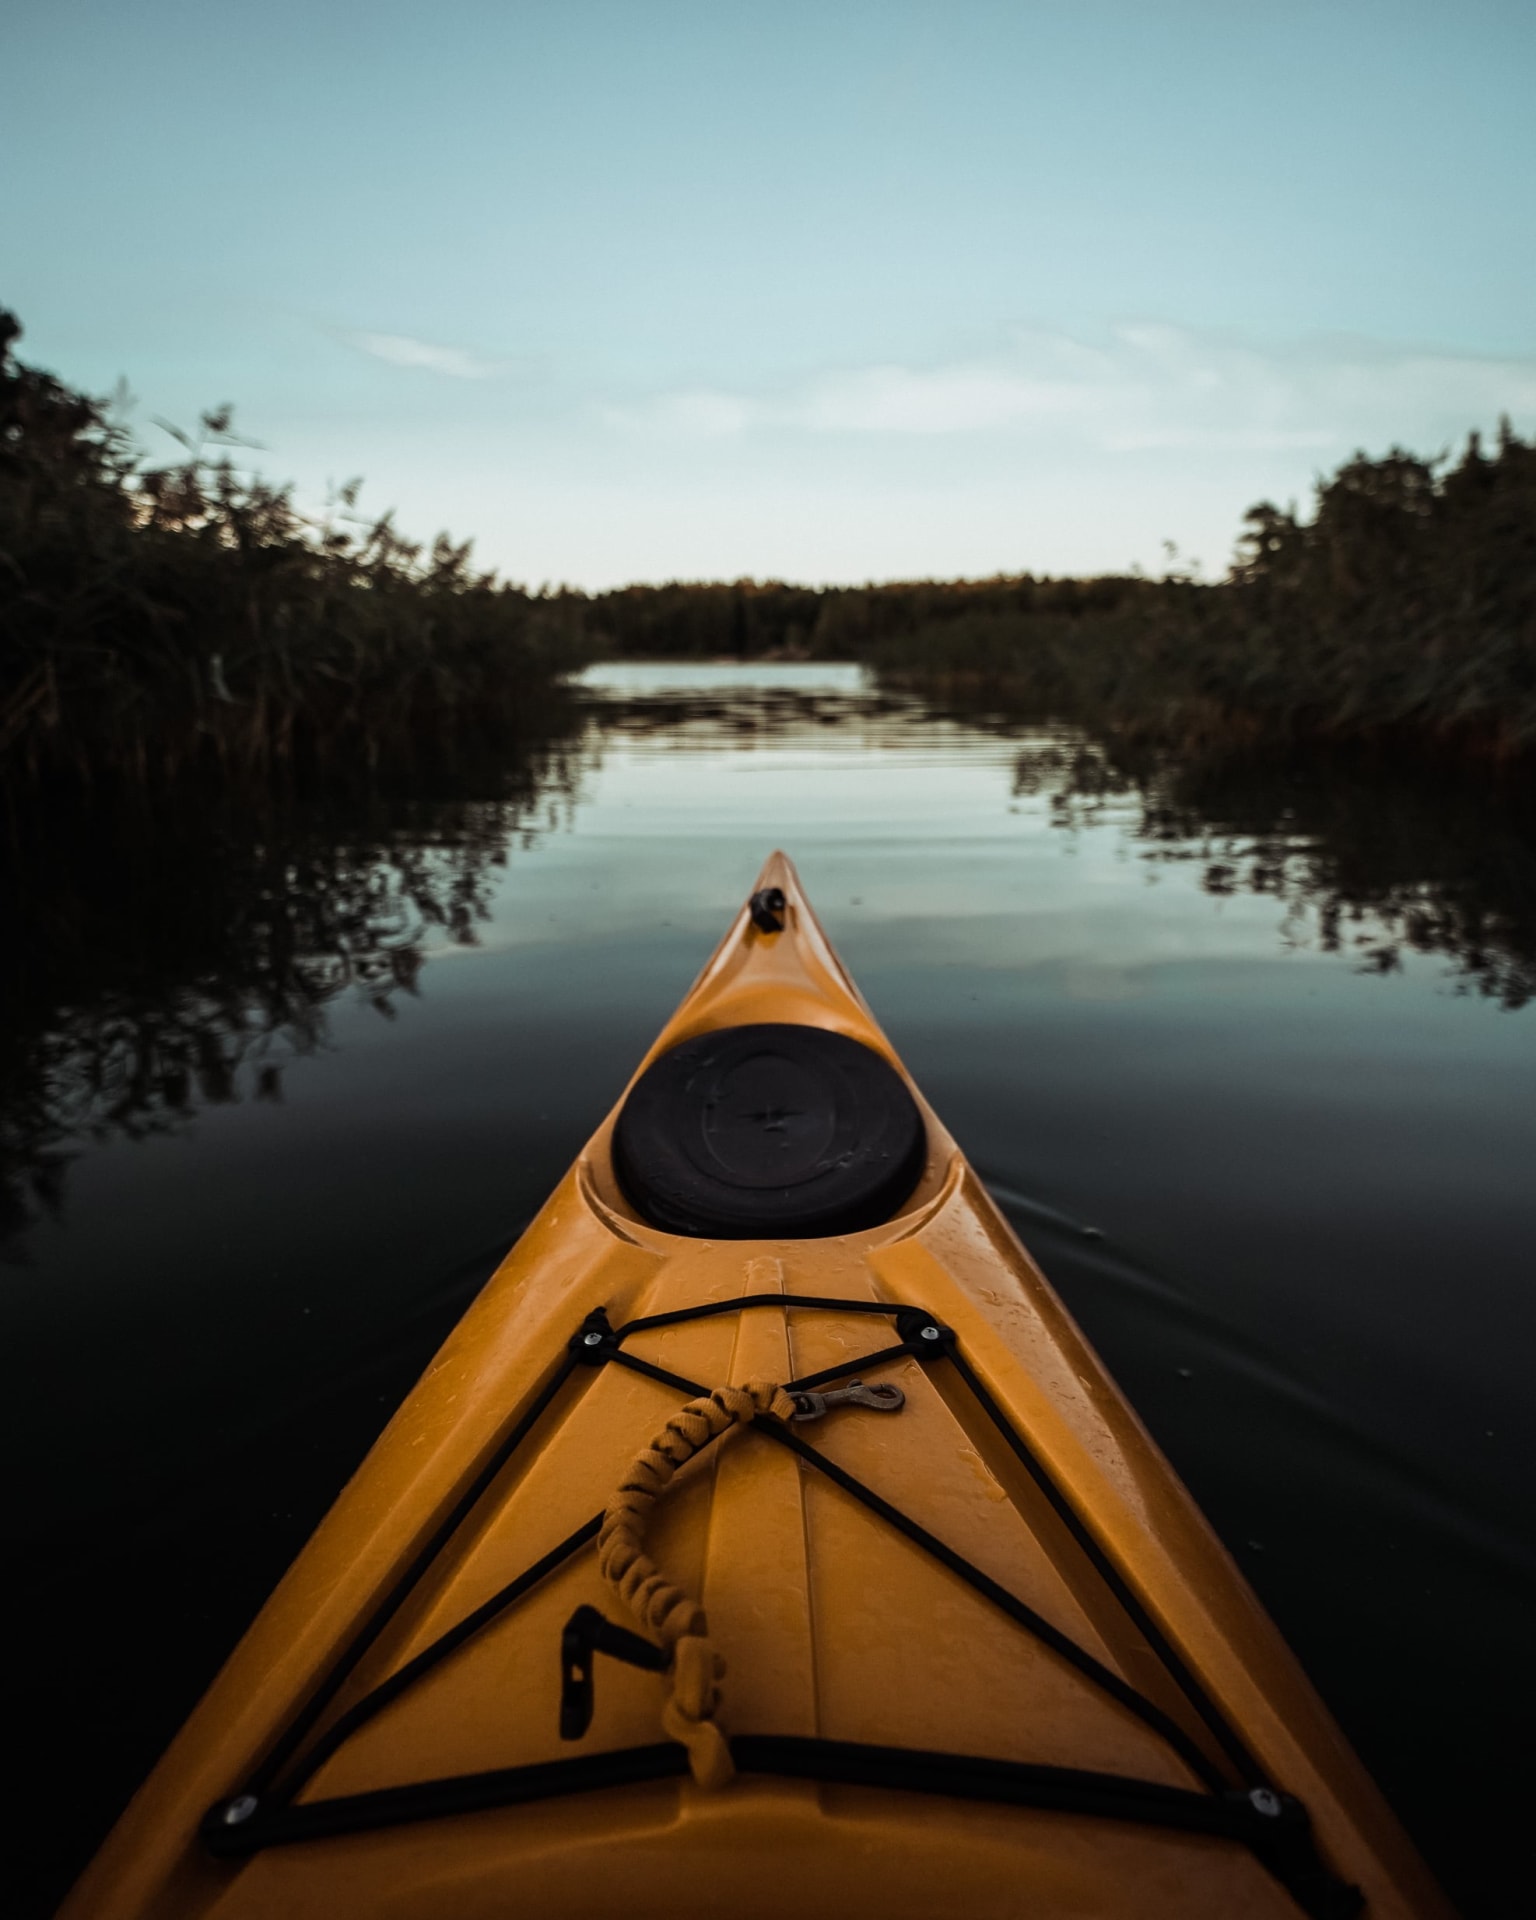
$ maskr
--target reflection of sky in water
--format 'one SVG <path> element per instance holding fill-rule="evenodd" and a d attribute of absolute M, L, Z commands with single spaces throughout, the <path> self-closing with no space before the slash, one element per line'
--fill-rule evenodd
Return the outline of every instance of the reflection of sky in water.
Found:
<path fill-rule="evenodd" d="M 573 679 L 575 684 L 593 692 L 611 696 L 758 692 L 765 689 L 820 694 L 853 694 L 866 690 L 869 676 L 858 664 L 837 662 L 769 663 L 700 660 L 647 663 L 616 661 L 595 664 Z"/>
<path fill-rule="evenodd" d="M 898 929 L 904 963 L 1040 976 L 1033 984 L 1092 999 L 1180 991 L 1180 970 L 1199 965 L 1207 990 L 1237 991 L 1236 979 L 1211 972 L 1219 961 L 1307 971 L 1306 992 L 1353 968 L 1349 955 L 1322 954 L 1276 899 L 1240 891 L 1219 899 L 1201 889 L 1198 865 L 1150 863 L 1131 835 L 1141 810 L 1133 796 L 1106 804 L 1091 821 L 1064 828 L 1052 821 L 1048 796 L 1013 794 L 1013 768 L 1021 746 L 1054 737 L 1038 731 L 1012 737 L 851 700 L 817 700 L 834 724 L 779 713 L 772 725 L 732 734 L 721 714 L 747 721 L 753 693 L 859 696 L 867 691 L 861 668 L 849 665 L 612 664 L 590 669 L 581 684 L 610 698 L 676 699 L 677 726 L 608 735 L 584 777 L 568 830 L 539 839 L 509 867 L 478 949 L 614 937 L 666 917 L 712 941 L 724 911 L 775 846 L 790 852 L 833 935 L 878 970 Z M 1445 980 L 1443 960 L 1409 954 L 1405 964 L 1432 991 Z M 722 695 L 702 726 L 693 721 L 692 698 Z M 462 951 L 437 940 L 428 949 L 436 958 Z"/>

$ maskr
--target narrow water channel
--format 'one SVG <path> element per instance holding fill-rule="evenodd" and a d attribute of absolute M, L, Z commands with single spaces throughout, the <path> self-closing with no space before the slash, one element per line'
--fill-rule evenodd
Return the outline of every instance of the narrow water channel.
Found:
<path fill-rule="evenodd" d="M 784 846 L 877 1017 L 1205 1509 L 1467 1916 L 1515 1914 L 1526 1873 L 1521 1805 L 1536 1565 L 1529 1492 L 1536 1231 L 1536 841 L 1506 800 L 1362 767 L 1128 773 L 1073 730 L 947 716 L 872 692 L 852 667 L 594 668 L 563 725 L 510 765 L 311 808 L 58 824 L 16 855 L 0 1080 L 1 1291 L 25 1474 L 12 1484 L 26 1607 L 22 1744 L 33 1758 L 22 1845 L 26 1912 L 47 1912 L 441 1338 L 591 1130 L 720 934 L 769 849 Z"/>

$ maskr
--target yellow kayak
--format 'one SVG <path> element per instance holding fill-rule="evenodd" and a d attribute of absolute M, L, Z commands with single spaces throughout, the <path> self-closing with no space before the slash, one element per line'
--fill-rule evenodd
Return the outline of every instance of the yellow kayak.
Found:
<path fill-rule="evenodd" d="M 789 860 L 779 854 L 610 1115 L 419 1382 L 65 1903 L 66 1916 L 217 1916 L 219 1920 L 491 1920 L 491 1916 L 938 1915 L 1246 1920 L 1449 1915 L 1450 1909 L 1241 1576 L 895 1056 L 810 910 Z"/>

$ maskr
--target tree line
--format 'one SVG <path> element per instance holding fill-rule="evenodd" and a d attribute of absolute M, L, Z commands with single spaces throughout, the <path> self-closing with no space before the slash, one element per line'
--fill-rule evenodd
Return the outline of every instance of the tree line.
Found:
<path fill-rule="evenodd" d="M 0 311 L 0 771 L 136 769 L 143 776 L 185 764 L 264 770 L 360 754 L 371 762 L 493 724 L 535 727 L 559 676 L 594 658 L 853 659 L 890 685 L 1162 737 L 1411 735 L 1519 759 L 1536 750 L 1536 446 L 1504 423 L 1490 452 L 1474 434 L 1457 459 L 1358 455 L 1319 483 L 1310 516 L 1262 502 L 1247 513 L 1235 563 L 1225 580 L 1013 577 L 828 588 L 750 581 L 531 592 L 473 567 L 468 543 L 408 541 L 389 515 L 359 515 L 355 483 L 317 520 L 243 466 L 229 408 L 210 411 L 168 464 L 147 462 L 113 407 L 17 360 L 18 322 Z"/>
<path fill-rule="evenodd" d="M 1411 736 L 1508 757 L 1536 751 L 1536 441 L 1522 440 L 1505 420 L 1491 452 L 1474 433 L 1457 459 L 1424 459 L 1397 449 L 1376 460 L 1360 453 L 1318 484 L 1310 516 L 1263 502 L 1247 512 L 1235 562 L 1225 580 L 1205 584 L 1183 575 L 1048 579 L 1027 574 L 974 581 L 900 583 L 819 590 L 776 583 L 630 588 L 592 598 L 583 617 L 596 652 L 623 656 L 805 657 L 861 660 L 889 685 L 1167 737 L 1230 735 L 1254 728 L 1291 737 Z"/>

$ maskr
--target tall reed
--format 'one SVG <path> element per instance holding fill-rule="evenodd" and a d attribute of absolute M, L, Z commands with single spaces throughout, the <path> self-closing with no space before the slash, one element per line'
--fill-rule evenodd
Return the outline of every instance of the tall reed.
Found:
<path fill-rule="evenodd" d="M 441 536 L 428 547 L 403 538 L 390 516 L 358 516 L 356 483 L 341 490 L 322 521 L 301 514 L 290 491 L 241 471 L 229 408 L 210 411 L 170 465 L 148 464 L 112 404 L 77 392 L 15 358 L 20 324 L 0 310 L 0 768 L 14 781 L 53 771 L 159 780 L 191 764 L 250 771 L 343 753 L 371 760 L 495 705 L 508 717 L 535 707 L 554 675 L 580 657 L 581 625 L 568 602 L 531 594 L 472 567 L 469 546 Z"/>

